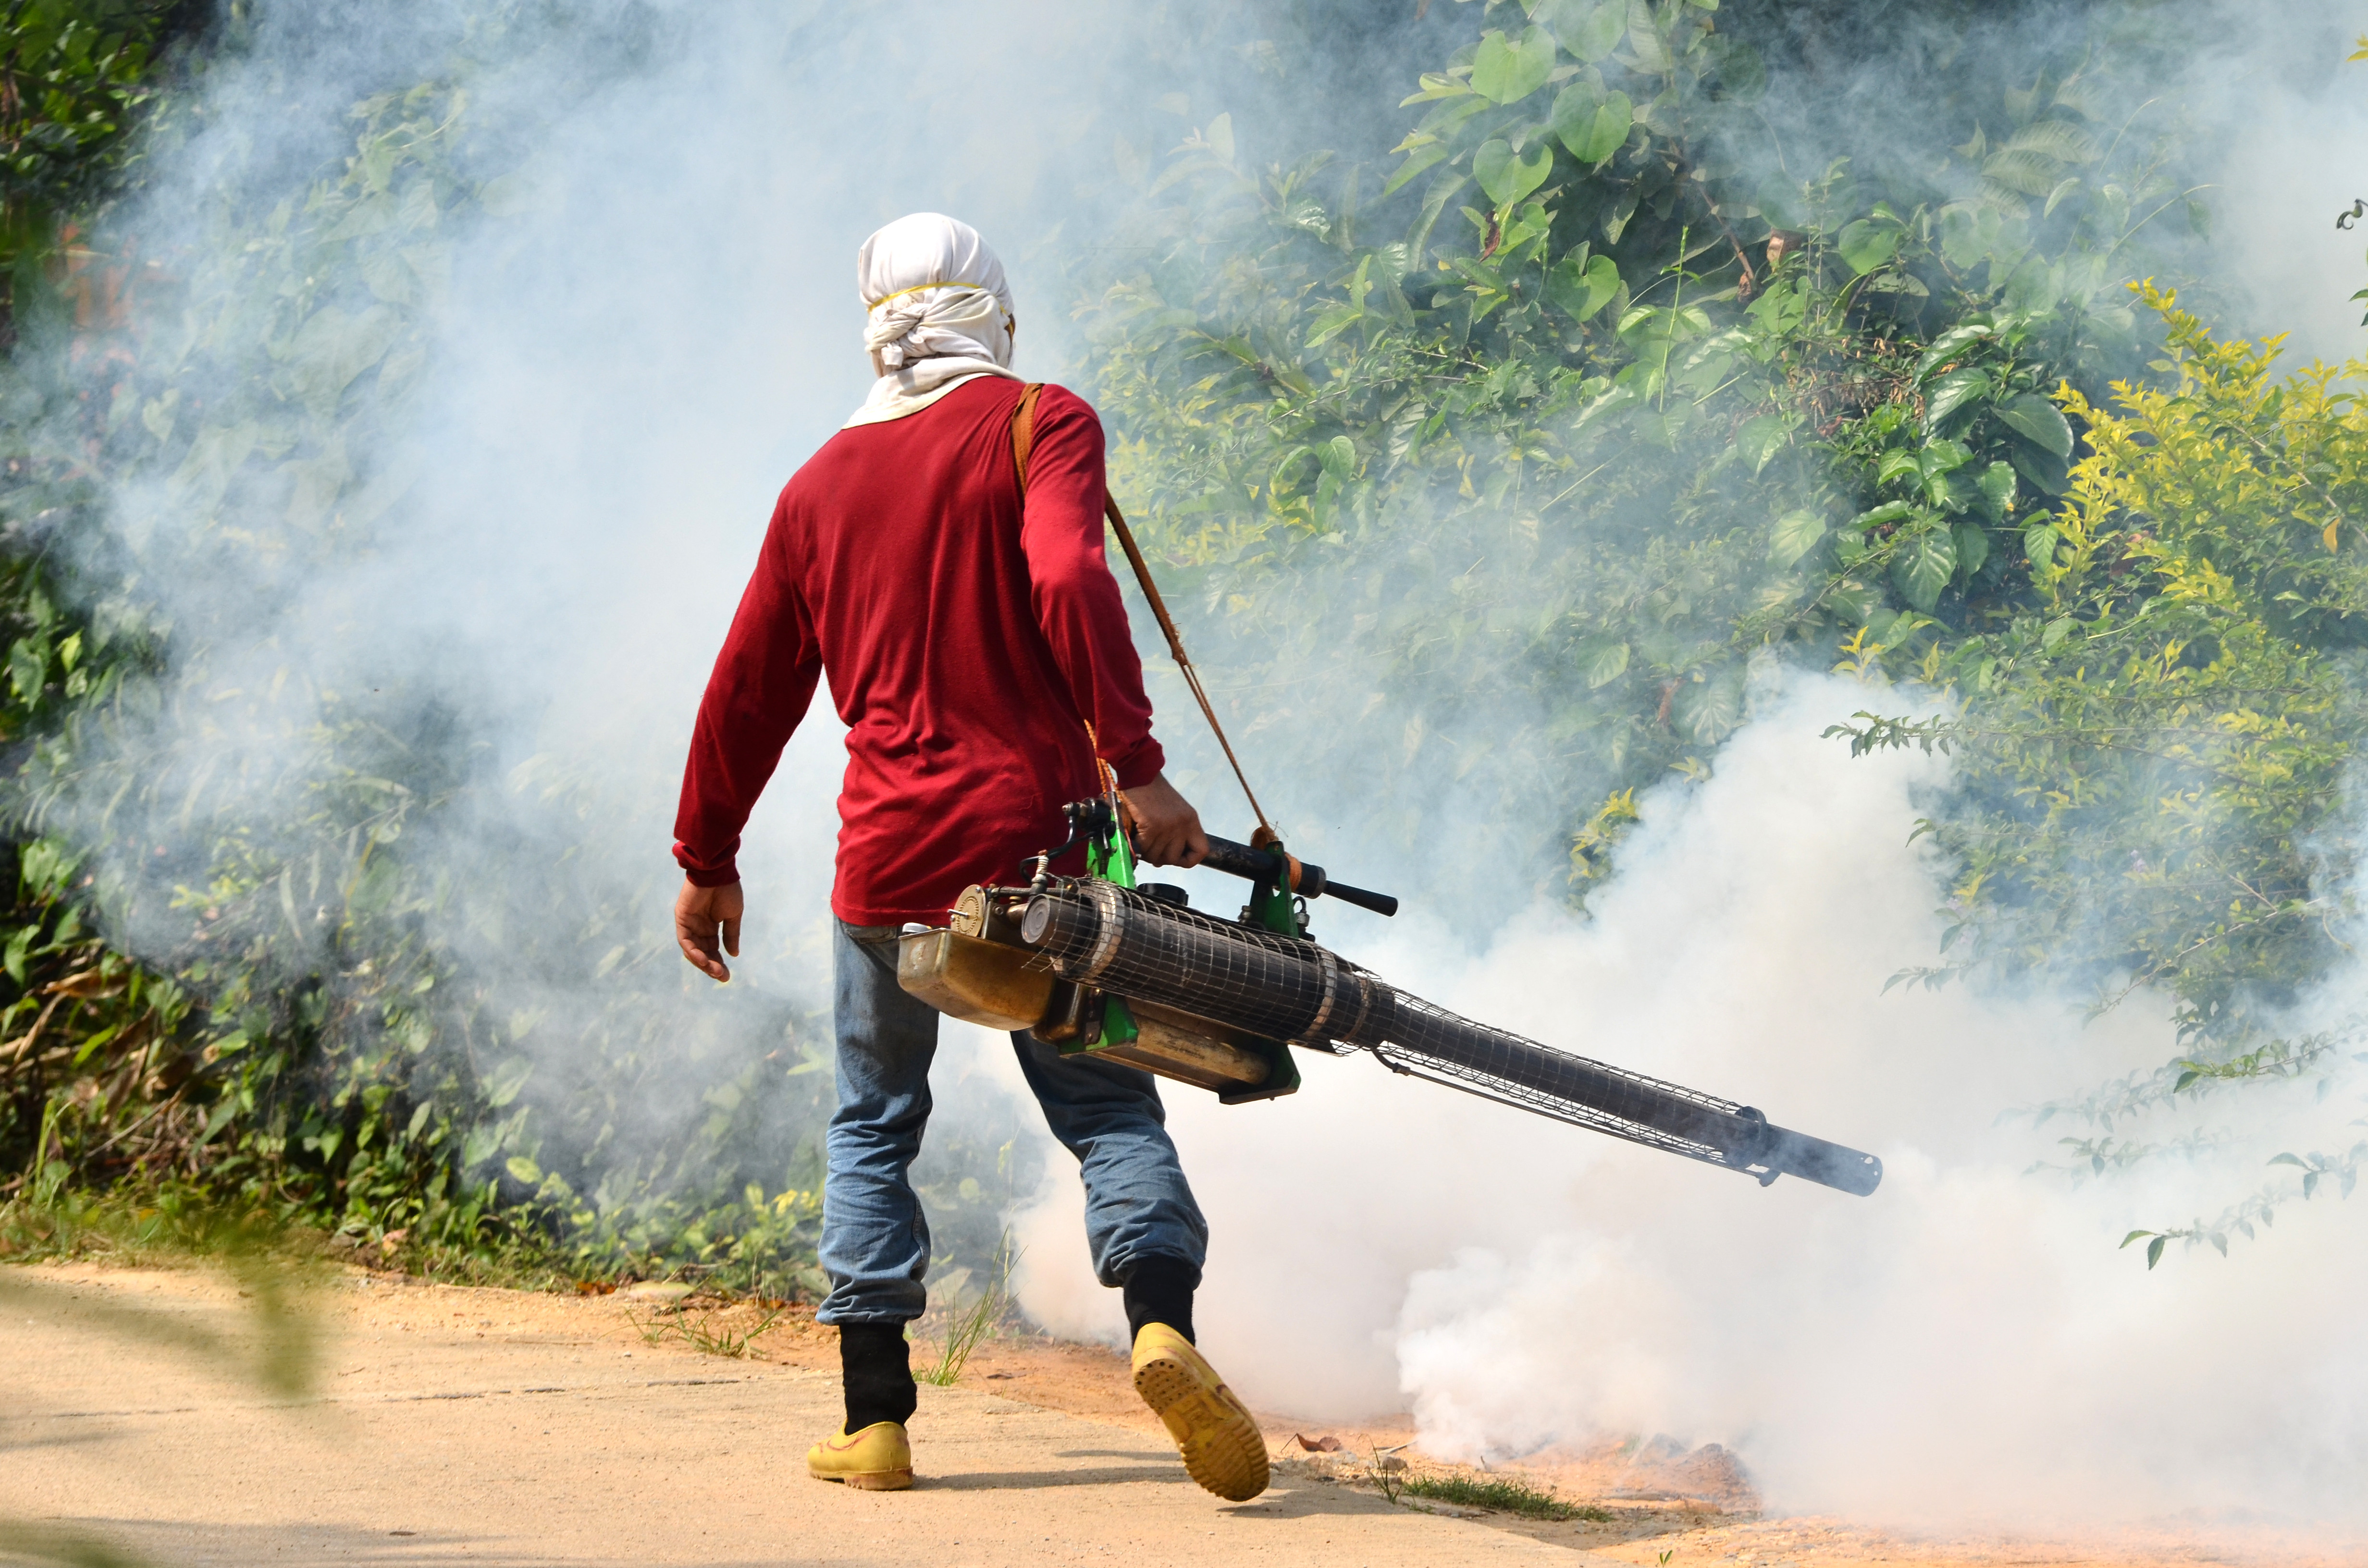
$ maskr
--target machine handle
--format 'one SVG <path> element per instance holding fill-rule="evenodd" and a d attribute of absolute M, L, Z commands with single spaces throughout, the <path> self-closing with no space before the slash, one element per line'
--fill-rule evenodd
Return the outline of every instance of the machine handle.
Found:
<path fill-rule="evenodd" d="M 1287 858 L 1291 890 L 1309 898 L 1328 895 L 1385 916 L 1396 914 L 1399 900 L 1391 895 L 1378 893 L 1329 881 L 1323 868 Z M 1278 869 L 1276 853 L 1211 835 L 1208 839 L 1209 852 L 1199 864 L 1254 881 L 1275 878 Z"/>
<path fill-rule="evenodd" d="M 1385 916 L 1394 916 L 1399 906 L 1399 900 L 1395 896 L 1367 891 L 1346 884 L 1327 881 L 1323 890 L 1326 894 Z"/>

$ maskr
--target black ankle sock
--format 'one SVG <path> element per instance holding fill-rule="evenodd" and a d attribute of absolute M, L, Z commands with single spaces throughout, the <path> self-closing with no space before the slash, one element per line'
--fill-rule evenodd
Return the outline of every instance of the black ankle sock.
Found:
<path fill-rule="evenodd" d="M 1196 1342 L 1191 1316 L 1193 1293 L 1201 1277 L 1199 1268 L 1180 1257 L 1153 1254 L 1134 1261 L 1123 1280 L 1122 1296 L 1132 1341 L 1147 1323 L 1162 1323 L 1173 1328 L 1189 1342 Z"/>
<path fill-rule="evenodd" d="M 850 1323 L 839 1324 L 847 1432 L 850 1435 L 880 1422 L 907 1423 L 917 1405 L 917 1392 L 909 1362 L 909 1351 L 904 1323 Z"/>

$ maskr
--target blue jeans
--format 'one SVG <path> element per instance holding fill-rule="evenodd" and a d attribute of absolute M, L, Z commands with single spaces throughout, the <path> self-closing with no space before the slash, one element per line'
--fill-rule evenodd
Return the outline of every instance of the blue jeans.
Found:
<path fill-rule="evenodd" d="M 823 1323 L 905 1323 L 921 1314 L 927 1301 L 923 1281 L 930 1255 L 928 1226 L 909 1178 L 932 1105 L 928 1077 L 937 1044 L 939 1014 L 901 989 L 895 978 L 897 930 L 835 923 L 835 1011 L 838 1107 L 829 1124 L 820 1259 L 833 1287 L 816 1316 Z M 1180 1167 L 1152 1075 L 1084 1055 L 1064 1057 L 1023 1031 L 1012 1036 L 1020 1066 L 1053 1135 L 1079 1162 L 1087 1197 L 1087 1238 L 1096 1275 L 1105 1287 L 1119 1287 L 1140 1259 L 1161 1255 L 1188 1262 L 1196 1273 L 1205 1261 L 1207 1227 Z"/>

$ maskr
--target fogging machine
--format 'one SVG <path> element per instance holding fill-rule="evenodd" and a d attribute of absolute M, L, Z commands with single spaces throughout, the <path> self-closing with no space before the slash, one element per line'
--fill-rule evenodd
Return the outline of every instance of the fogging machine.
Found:
<path fill-rule="evenodd" d="M 1883 1173 L 1877 1157 L 1771 1124 L 1759 1109 L 1554 1048 L 1458 1016 L 1402 990 L 1307 937 L 1307 901 L 1326 896 L 1390 915 L 1397 900 L 1338 882 L 1263 835 L 1255 846 L 1213 837 L 1203 865 L 1247 879 L 1250 896 L 1235 919 L 1191 909 L 1181 887 L 1135 883 L 1133 856 L 1112 797 L 1066 806 L 1070 842 L 1035 857 L 1035 874 L 1026 885 L 970 887 L 944 926 L 908 930 L 900 940 L 901 986 L 946 1014 L 993 1029 L 1027 1031 L 1066 1054 L 1087 1053 L 1213 1091 L 1227 1104 L 1293 1094 L 1302 1082 L 1292 1048 L 1336 1056 L 1364 1050 L 1391 1070 L 1756 1177 L 1765 1186 L 1786 1174 L 1861 1196 L 1874 1192 Z M 1050 863 L 1083 846 L 1087 875 L 1052 876 Z"/>
<path fill-rule="evenodd" d="M 909 930 L 900 939 L 899 979 L 903 988 L 951 1016 L 995 1029 L 1027 1031 L 1066 1054 L 1088 1053 L 1213 1091 L 1227 1104 L 1293 1094 L 1301 1083 L 1292 1047 L 1335 1056 L 1365 1050 L 1392 1070 L 1756 1177 L 1766 1187 L 1783 1173 L 1861 1196 L 1875 1191 L 1883 1170 L 1876 1157 L 1772 1125 L 1759 1110 L 1547 1046 L 1457 1016 L 1397 988 L 1308 938 L 1307 902 L 1326 895 L 1389 916 L 1397 900 L 1339 883 L 1286 853 L 1250 789 L 1123 515 L 1106 495 L 1106 513 L 1185 681 L 1215 735 L 1260 824 L 1250 845 L 1212 837 L 1203 865 L 1247 879 L 1250 897 L 1234 920 L 1192 910 L 1181 887 L 1137 883 L 1114 778 L 1100 798 L 1067 805 L 1068 842 L 1037 855 L 1026 886 L 971 886 L 941 927 Z M 1039 385 L 1025 386 L 1011 422 L 1012 457 L 1024 498 Z M 1053 876 L 1052 863 L 1083 847 L 1086 875 Z"/>

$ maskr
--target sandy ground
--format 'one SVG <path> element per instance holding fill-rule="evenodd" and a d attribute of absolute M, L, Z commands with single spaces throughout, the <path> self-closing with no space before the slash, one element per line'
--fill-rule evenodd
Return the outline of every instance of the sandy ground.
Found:
<path fill-rule="evenodd" d="M 1723 1452 L 1635 1443 L 1534 1457 L 1520 1474 L 1601 1517 L 1559 1523 L 1383 1496 L 1377 1479 L 1477 1473 L 1426 1460 L 1403 1424 L 1269 1420 L 1276 1484 L 1251 1505 L 1225 1505 L 1192 1485 L 1111 1351 L 1026 1337 L 989 1341 L 952 1388 L 924 1387 L 915 1428 L 920 1483 L 911 1494 L 857 1494 L 805 1476 L 804 1446 L 837 1424 L 835 1336 L 795 1309 L 776 1318 L 741 1358 L 710 1354 L 689 1340 L 746 1333 L 762 1315 L 652 1290 L 581 1299 L 429 1286 L 353 1269 L 329 1278 L 310 1301 L 321 1341 L 312 1392 L 282 1400 L 224 1368 L 109 1324 L 110 1309 L 136 1305 L 172 1324 L 248 1336 L 253 1316 L 232 1285 L 200 1274 L 71 1267 L 11 1271 L 40 1292 L 0 1298 L 0 1562 L 11 1538 L 78 1531 L 161 1563 L 946 1564 L 1064 1562 L 1432 1564 L 1611 1563 L 1764 1568 L 1816 1563 L 1979 1564 L 2368 1563 L 2368 1543 L 2333 1545 L 2173 1526 L 2110 1540 L 1903 1537 L 1832 1519 L 1761 1517 L 1742 1471 Z"/>

